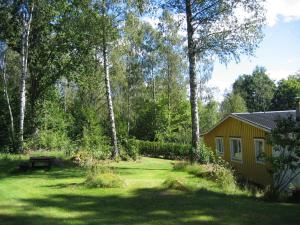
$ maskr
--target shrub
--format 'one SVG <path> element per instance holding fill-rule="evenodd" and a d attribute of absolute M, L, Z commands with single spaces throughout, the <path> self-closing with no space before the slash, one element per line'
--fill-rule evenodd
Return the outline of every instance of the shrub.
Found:
<path fill-rule="evenodd" d="M 136 146 L 138 152 L 143 155 L 153 157 L 161 157 L 167 159 L 187 159 L 189 156 L 189 151 L 191 147 L 190 145 L 180 144 L 174 143 L 170 143 L 152 142 L 148 141 L 132 140 L 131 138 L 130 142 L 134 145 Z"/>
<path fill-rule="evenodd" d="M 82 145 L 82 148 L 89 153 L 92 157 L 103 160 L 109 158 L 110 154 L 111 154 L 109 142 L 108 138 L 106 136 L 102 135 L 100 127 L 97 128 L 96 126 L 90 127 L 92 126 L 85 126 L 83 132 L 83 136 L 81 141 Z"/>
<path fill-rule="evenodd" d="M 162 183 L 163 188 L 168 189 L 178 190 L 181 191 L 191 191 L 191 186 L 190 188 L 187 184 L 186 185 L 184 181 L 174 178 L 167 178 L 163 183 L 163 185 Z"/>
<path fill-rule="evenodd" d="M 218 185 L 226 191 L 231 192 L 235 192 L 237 189 L 237 184 L 233 169 L 230 167 L 228 163 L 223 160 L 219 159 L 216 163 L 213 164 L 213 168 L 212 175 Z"/>
<path fill-rule="evenodd" d="M 186 171 L 190 174 L 194 175 L 198 177 L 202 177 L 202 176 L 204 172 L 204 171 L 201 165 L 194 164 L 192 165 L 188 165 L 186 169 Z"/>
<path fill-rule="evenodd" d="M 41 149 L 48 150 L 67 150 L 71 144 L 71 142 L 67 135 L 63 131 L 47 130 L 40 130 L 36 135 L 26 141 L 25 146 L 24 145 L 25 150 L 33 150 L 31 149 L 37 150 Z"/>
<path fill-rule="evenodd" d="M 189 163 L 185 161 L 179 161 L 181 162 L 177 162 L 173 164 L 173 170 L 180 171 L 185 171 L 187 166 L 189 165 Z"/>
<path fill-rule="evenodd" d="M 135 140 L 129 140 L 125 138 L 124 139 L 120 139 L 121 144 L 120 149 L 121 157 L 123 160 L 127 160 L 131 159 L 135 161 L 137 160 L 139 154 L 139 150 L 135 142 Z"/>
<path fill-rule="evenodd" d="M 202 140 L 199 145 L 199 155 L 198 162 L 202 164 L 206 164 L 211 163 L 215 161 L 215 157 L 213 151 L 207 146 L 205 144 Z"/>
<path fill-rule="evenodd" d="M 123 180 L 117 175 L 113 173 L 109 172 L 105 172 L 107 173 L 89 174 L 86 179 L 85 184 L 89 187 L 110 188 L 119 188 L 124 186 L 125 184 Z"/>
<path fill-rule="evenodd" d="M 115 174 L 114 170 L 106 165 L 101 164 L 97 161 L 91 159 L 87 161 L 86 162 L 85 167 L 87 170 L 85 185 L 89 187 L 110 188 L 117 188 L 125 186 L 125 184 L 124 180 L 120 178 L 117 174 Z"/>

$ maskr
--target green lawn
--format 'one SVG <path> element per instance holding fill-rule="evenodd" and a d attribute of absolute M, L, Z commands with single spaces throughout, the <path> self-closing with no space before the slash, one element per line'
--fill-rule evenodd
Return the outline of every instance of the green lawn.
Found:
<path fill-rule="evenodd" d="M 279 225 L 300 224 L 300 204 L 274 203 L 263 202 L 250 197 L 245 193 L 230 195 L 224 194 L 213 182 L 194 177 L 184 172 L 176 172 L 172 170 L 172 161 L 158 159 L 144 158 L 137 162 L 122 162 L 113 164 L 119 174 L 125 179 L 127 184 L 126 188 L 101 189 L 97 188 L 86 188 L 83 184 L 85 173 L 81 168 L 72 167 L 54 168 L 49 171 L 39 170 L 22 173 L 17 173 L 13 171 L 21 159 L 15 156 L 13 160 L 2 156 L 0 163 L 0 225 L 13 224 L 67 224 L 138 225 L 143 224 L 156 225 L 178 224 L 182 225 L 211 224 L 220 224 Z M 166 191 L 161 189 L 163 181 L 169 176 L 184 179 L 188 183 L 195 186 L 197 190 L 188 193 L 177 191 Z"/>

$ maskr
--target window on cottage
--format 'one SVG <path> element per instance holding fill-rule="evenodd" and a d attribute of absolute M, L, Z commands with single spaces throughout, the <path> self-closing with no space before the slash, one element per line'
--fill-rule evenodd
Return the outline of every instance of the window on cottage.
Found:
<path fill-rule="evenodd" d="M 232 138 L 231 137 L 230 142 L 231 158 L 232 160 L 237 161 L 242 161 L 242 154 L 241 139 L 239 138 Z"/>
<path fill-rule="evenodd" d="M 224 145 L 223 138 L 221 137 L 217 137 L 215 138 L 216 150 L 216 154 L 219 155 L 224 155 Z"/>
<path fill-rule="evenodd" d="M 265 151 L 265 146 L 264 142 L 265 143 L 264 139 L 255 139 L 254 142 L 255 148 L 255 152 L 256 162 L 259 163 L 264 163 L 263 155 Z"/>

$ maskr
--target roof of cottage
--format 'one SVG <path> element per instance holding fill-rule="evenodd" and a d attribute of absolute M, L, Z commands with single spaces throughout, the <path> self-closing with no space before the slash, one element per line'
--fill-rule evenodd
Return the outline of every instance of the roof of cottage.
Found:
<path fill-rule="evenodd" d="M 224 121 L 229 117 L 237 119 L 252 125 L 262 129 L 266 131 L 270 131 L 275 128 L 276 128 L 276 121 L 280 118 L 286 118 L 291 117 L 295 119 L 296 117 L 296 110 L 287 110 L 285 111 L 276 111 L 256 112 L 236 113 L 232 113 L 226 117 L 217 124 L 212 128 L 206 132 L 205 133 L 205 134 L 211 131 L 212 130 Z"/>

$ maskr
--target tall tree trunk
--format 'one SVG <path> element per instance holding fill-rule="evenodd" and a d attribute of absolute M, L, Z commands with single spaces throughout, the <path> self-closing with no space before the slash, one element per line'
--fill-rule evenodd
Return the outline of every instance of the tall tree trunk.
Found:
<path fill-rule="evenodd" d="M 24 127 L 24 123 L 26 104 L 26 81 L 28 70 L 28 58 L 29 38 L 30 30 L 32 18 L 32 14 L 34 7 L 35 6 L 32 6 L 28 21 L 25 15 L 23 17 L 23 21 L 22 42 L 22 48 L 21 52 L 22 64 L 22 70 L 20 80 L 20 111 L 19 138 L 19 146 L 20 152 L 23 152 Z"/>
<path fill-rule="evenodd" d="M 111 91 L 110 80 L 108 64 L 107 48 L 106 29 L 106 23 L 102 24 L 103 28 L 102 47 L 103 63 L 105 79 L 106 94 L 108 107 L 110 124 L 111 132 L 112 143 L 113 147 L 112 152 L 112 158 L 115 159 L 119 156 L 119 151 L 117 143 L 117 134 L 116 130 L 114 113 L 112 100 Z M 107 2 L 103 1 L 102 7 L 102 11 L 104 18 L 106 15 L 106 3 Z"/>
<path fill-rule="evenodd" d="M 36 134 L 37 132 L 37 128 L 35 118 L 36 120 L 36 108 L 37 94 L 37 88 L 38 83 L 37 80 L 36 75 L 32 74 L 30 74 L 30 80 L 31 84 L 30 89 L 30 125 L 30 134 Z"/>
<path fill-rule="evenodd" d="M 112 154 L 112 158 L 114 158 L 114 160 L 117 156 L 118 158 L 119 152 L 117 144 L 117 136 L 115 122 L 113 106 L 112 102 L 111 89 L 110 83 L 109 70 L 107 62 L 107 49 L 105 38 L 103 38 L 103 59 L 105 78 L 106 94 L 108 107 L 109 113 L 109 117 L 111 129 L 111 134 L 113 149 Z"/>
<path fill-rule="evenodd" d="M 130 83 L 129 78 L 128 76 L 127 85 L 127 134 L 129 137 L 130 125 Z"/>
<path fill-rule="evenodd" d="M 154 106 L 154 114 L 153 127 L 155 131 L 156 129 L 156 118 L 157 114 L 156 101 L 156 85 L 155 78 L 153 70 L 153 66 L 151 63 L 151 67 L 152 83 L 152 95 Z M 154 131 L 154 135 L 153 139 L 155 139 L 155 133 Z"/>
<path fill-rule="evenodd" d="M 198 149 L 200 137 L 199 125 L 198 106 L 197 91 L 198 87 L 196 74 L 195 72 L 196 62 L 195 43 L 193 38 L 194 30 L 192 23 L 192 21 L 191 0 L 187 0 L 185 1 L 186 5 L 186 17 L 187 25 L 188 47 L 188 53 L 189 67 L 190 89 L 190 102 L 191 106 L 192 126 L 192 146 L 194 149 Z"/>
<path fill-rule="evenodd" d="M 11 107 L 10 100 L 8 92 L 8 87 L 6 75 L 6 69 L 4 66 L 3 73 L 3 78 L 4 92 L 6 99 L 9 113 L 10 119 L 10 128 L 11 138 L 13 150 L 14 152 L 16 149 L 15 137 L 14 120 Z M 5 61 L 5 58 L 4 59 Z"/>
<path fill-rule="evenodd" d="M 170 128 L 171 116 L 171 96 L 170 98 L 171 93 L 170 95 L 171 89 L 171 75 L 169 63 L 167 65 L 167 69 L 168 85 L 167 89 L 168 99 L 168 128 Z"/>
<path fill-rule="evenodd" d="M 126 95 L 127 99 L 127 110 L 126 114 L 127 113 L 126 117 L 127 121 L 127 136 L 129 136 L 130 126 L 130 89 L 131 85 L 130 81 L 131 73 L 132 69 L 131 71 L 131 65 L 129 61 L 128 56 L 127 57 L 127 67 L 126 71 L 127 75 L 127 97 Z"/>

